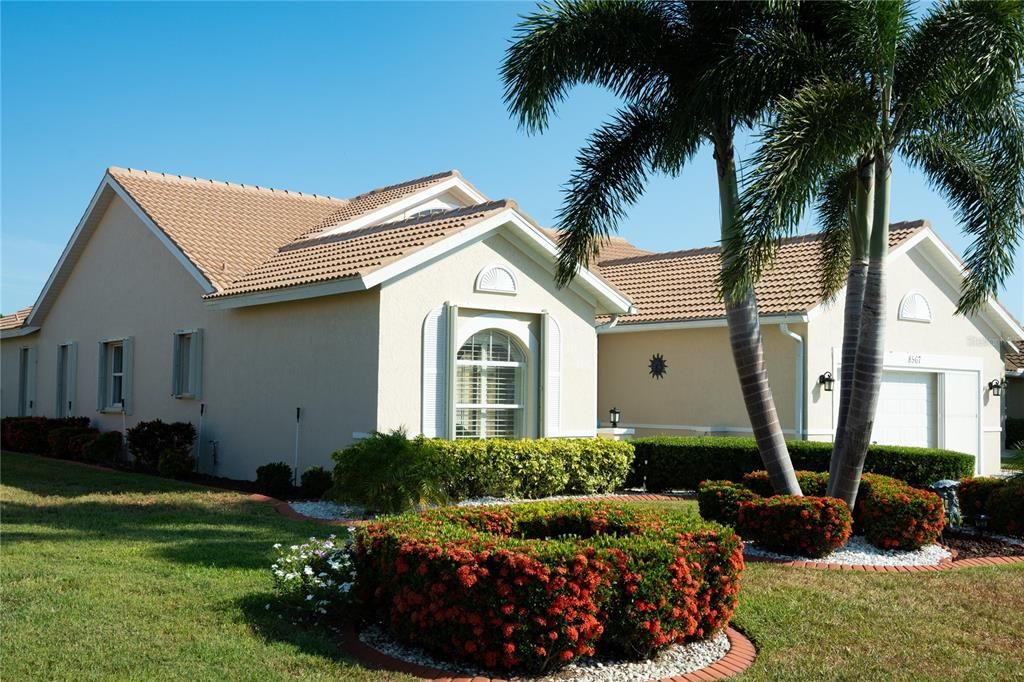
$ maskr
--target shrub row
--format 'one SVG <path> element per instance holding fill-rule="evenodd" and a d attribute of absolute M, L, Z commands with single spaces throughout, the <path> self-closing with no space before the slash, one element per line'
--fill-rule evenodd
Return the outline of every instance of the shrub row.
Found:
<path fill-rule="evenodd" d="M 151 471 L 160 471 L 161 460 L 165 460 L 167 473 L 178 472 L 187 464 L 196 436 L 195 426 L 188 422 L 166 423 L 159 419 L 148 421 L 142 421 L 126 431 L 127 447 L 142 468 Z M 166 451 L 177 451 L 170 454 Z"/>
<path fill-rule="evenodd" d="M 766 471 L 748 473 L 741 483 L 710 481 L 700 485 L 698 492 L 698 503 L 701 515 L 707 519 L 736 526 L 742 535 L 779 549 L 788 543 L 806 544 L 813 548 L 822 548 L 835 541 L 837 513 L 831 508 L 837 500 L 824 497 L 828 477 L 827 473 L 797 471 L 797 477 L 802 489 L 810 494 L 802 498 L 772 497 Z M 933 493 L 914 488 L 899 480 L 875 474 L 864 474 L 852 518 L 867 540 L 876 546 L 889 549 L 917 549 L 936 541 L 945 524 L 945 513 L 941 498 Z M 793 532 L 792 509 L 796 511 L 804 522 L 804 532 L 815 535 L 813 539 L 798 539 Z M 774 499 L 811 501 L 826 500 L 826 505 L 792 502 L 780 503 L 785 508 L 766 510 L 764 506 Z M 846 543 L 849 532 L 832 549 Z M 743 508 L 749 504 L 752 510 L 744 517 Z M 809 556 L 822 555 L 797 552 Z"/>
<path fill-rule="evenodd" d="M 447 508 L 416 515 L 408 514 L 371 523 L 358 533 L 356 548 L 356 596 L 370 617 L 380 619 L 399 640 L 418 645 L 452 659 L 469 661 L 490 668 L 515 668 L 537 673 L 558 669 L 579 656 L 605 652 L 637 658 L 649 658 L 672 643 L 709 636 L 726 626 L 735 608 L 743 562 L 740 540 L 729 529 L 704 522 L 691 513 L 656 513 L 608 503 L 559 502 L 483 508 Z"/>
<path fill-rule="evenodd" d="M 0 429 L 4 449 L 20 452 L 49 455 L 55 457 L 104 464 L 113 464 L 119 459 L 122 449 L 122 437 L 119 431 L 100 432 L 89 426 L 90 420 L 86 417 L 51 419 L 43 417 L 18 417 L 3 419 Z"/>
<path fill-rule="evenodd" d="M 654 437 L 631 440 L 636 452 L 626 484 L 632 487 L 641 487 L 646 479 L 647 489 L 652 492 L 675 489 L 694 490 L 704 480 L 726 480 L 739 481 L 744 474 L 764 468 L 753 438 L 723 437 Z M 897 478 L 920 488 L 940 479 L 959 479 L 973 472 L 974 460 L 970 455 L 940 449 L 871 445 L 865 462 L 864 471 Z M 788 446 L 794 467 L 801 470 L 828 472 L 832 443 L 808 441 L 788 441 Z"/>
<path fill-rule="evenodd" d="M 633 449 L 629 443 L 604 439 L 471 440 L 409 439 L 401 430 L 386 434 L 376 434 L 334 454 L 334 484 L 328 496 L 343 502 L 355 502 L 375 511 L 396 512 L 417 507 L 426 502 L 439 502 L 487 496 L 531 499 L 560 494 L 588 494 L 614 491 L 623 483 L 632 459 Z"/>
<path fill-rule="evenodd" d="M 982 477 L 969 477 L 961 480 L 958 495 L 963 512 L 968 522 L 977 524 L 979 515 L 984 514 L 987 518 L 986 528 L 996 532 L 1019 536 L 1024 536 L 1024 475 L 1017 475 L 1010 478 L 1001 479 Z"/>

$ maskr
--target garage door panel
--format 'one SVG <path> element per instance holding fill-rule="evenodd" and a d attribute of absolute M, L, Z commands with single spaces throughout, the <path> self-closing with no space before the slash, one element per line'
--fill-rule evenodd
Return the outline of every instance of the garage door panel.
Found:
<path fill-rule="evenodd" d="M 872 438 L 874 443 L 923 447 L 935 447 L 937 443 L 937 383 L 935 373 L 885 371 L 883 375 Z"/>

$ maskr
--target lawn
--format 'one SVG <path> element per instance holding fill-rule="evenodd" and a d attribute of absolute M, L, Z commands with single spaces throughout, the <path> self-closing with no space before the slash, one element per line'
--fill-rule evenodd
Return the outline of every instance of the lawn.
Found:
<path fill-rule="evenodd" d="M 6 453 L 2 460 L 2 547 L 0 551 L 0 652 L 5 679 L 117 678 L 264 679 L 410 679 L 367 670 L 342 656 L 329 631 L 295 630 L 265 607 L 272 595 L 267 570 L 273 542 L 291 543 L 327 529 L 282 518 L 270 507 L 233 493 L 218 492 L 152 477 L 101 472 L 58 461 Z M 991 567 L 912 576 L 803 570 L 753 564 L 745 571 L 741 605 L 734 622 L 758 643 L 759 661 L 742 679 L 1024 679 L 1020 654 L 1024 646 L 1024 566 Z"/>

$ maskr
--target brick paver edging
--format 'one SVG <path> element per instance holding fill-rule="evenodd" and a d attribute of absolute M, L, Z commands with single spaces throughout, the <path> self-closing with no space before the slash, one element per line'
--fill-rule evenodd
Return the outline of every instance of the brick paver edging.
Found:
<path fill-rule="evenodd" d="M 933 565 L 857 565 L 798 560 L 794 561 L 778 560 L 765 557 L 745 556 L 746 562 L 768 563 L 785 567 L 884 573 L 906 573 L 933 572 L 954 569 L 993 565 L 1004 565 L 1024 562 L 1024 556 L 1002 557 L 985 557 L 965 559 L 955 561 L 948 558 L 941 560 L 939 564 Z"/>
<path fill-rule="evenodd" d="M 366 644 L 359 639 L 355 629 L 350 626 L 344 631 L 342 648 L 346 653 L 371 668 L 404 673 L 422 679 L 434 680 L 438 682 L 508 682 L 503 678 L 469 677 L 405 661 L 388 655 Z M 714 663 L 699 670 L 684 674 L 661 679 L 651 682 L 705 682 L 730 678 L 743 672 L 755 662 L 756 650 L 754 644 L 736 629 L 730 627 L 725 630 L 730 643 L 730 648 L 726 655 Z"/>

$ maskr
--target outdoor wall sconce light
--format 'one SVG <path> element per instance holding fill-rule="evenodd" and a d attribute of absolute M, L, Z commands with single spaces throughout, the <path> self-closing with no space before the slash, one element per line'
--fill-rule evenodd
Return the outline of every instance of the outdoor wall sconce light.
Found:
<path fill-rule="evenodd" d="M 617 428 L 620 420 L 621 412 L 617 407 L 613 407 L 609 412 L 612 428 Z"/>
<path fill-rule="evenodd" d="M 988 387 L 993 396 L 1001 396 L 1007 384 L 1005 377 L 1000 379 L 994 379 L 988 383 Z"/>
<path fill-rule="evenodd" d="M 835 379 L 830 371 L 826 371 L 826 372 L 820 375 L 818 379 L 818 383 L 822 386 L 824 390 L 828 392 L 832 392 Z"/>

